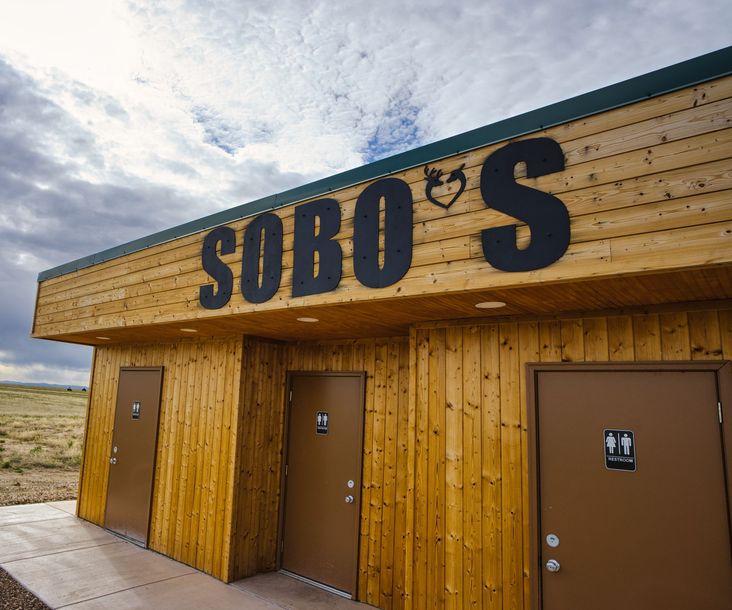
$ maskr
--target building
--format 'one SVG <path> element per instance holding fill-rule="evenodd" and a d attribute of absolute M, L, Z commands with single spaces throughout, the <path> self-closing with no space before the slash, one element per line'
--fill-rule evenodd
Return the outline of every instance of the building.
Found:
<path fill-rule="evenodd" d="M 732 443 L 732 300 L 732 47 L 119 246 L 41 273 L 32 336 L 95 346 L 77 515 L 226 581 L 280 568 L 382 608 L 728 608 L 732 593 L 730 530 Z"/>

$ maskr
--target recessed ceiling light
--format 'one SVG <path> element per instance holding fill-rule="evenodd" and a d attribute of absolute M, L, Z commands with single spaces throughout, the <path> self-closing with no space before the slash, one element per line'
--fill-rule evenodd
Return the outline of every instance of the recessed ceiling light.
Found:
<path fill-rule="evenodd" d="M 101 340 L 112 340 L 108 337 L 102 336 L 97 336 L 96 339 Z"/>
<path fill-rule="evenodd" d="M 180 328 L 180 331 L 183 332 L 190 333 L 194 333 L 199 332 L 195 329 L 189 328 Z"/>
<path fill-rule="evenodd" d="M 297 321 L 308 323 L 314 323 L 319 322 L 319 318 L 309 317 L 299 317 L 298 316 Z"/>
<path fill-rule="evenodd" d="M 494 301 L 486 301 L 475 304 L 475 307 L 481 309 L 490 309 L 501 308 L 506 306 L 506 302 Z"/>

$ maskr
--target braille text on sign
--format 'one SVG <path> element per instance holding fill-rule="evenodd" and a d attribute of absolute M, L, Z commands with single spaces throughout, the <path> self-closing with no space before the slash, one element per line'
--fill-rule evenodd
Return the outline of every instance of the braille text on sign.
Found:
<path fill-rule="evenodd" d="M 317 412 L 316 417 L 316 434 L 321 435 L 328 434 L 328 430 L 329 416 L 328 412 Z"/>
<path fill-rule="evenodd" d="M 613 470 L 636 471 L 636 452 L 634 434 L 631 430 L 609 430 L 607 429 L 603 431 L 603 439 L 605 455 L 605 462 L 606 468 Z"/>

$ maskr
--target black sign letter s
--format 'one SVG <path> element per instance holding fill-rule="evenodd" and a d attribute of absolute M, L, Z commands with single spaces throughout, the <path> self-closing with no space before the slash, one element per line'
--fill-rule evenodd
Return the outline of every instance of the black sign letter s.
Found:
<path fill-rule="evenodd" d="M 234 253 L 236 246 L 236 239 L 234 230 L 229 227 L 221 226 L 211 231 L 204 239 L 202 251 L 202 267 L 218 284 L 218 291 L 214 294 L 214 285 L 208 284 L 201 286 L 199 290 L 199 302 L 205 309 L 218 309 L 227 304 L 232 294 L 233 284 L 233 274 L 230 268 L 218 257 L 217 250 L 219 242 L 222 255 Z"/>
<path fill-rule="evenodd" d="M 484 162 L 480 179 L 481 194 L 486 205 L 526 223 L 530 227 L 531 237 L 529 247 L 519 250 L 516 244 L 516 224 L 488 229 L 481 232 L 484 257 L 494 267 L 503 271 L 528 271 L 545 267 L 556 261 L 566 252 L 570 239 L 569 215 L 563 202 L 553 195 L 516 183 L 513 170 L 518 162 L 525 162 L 529 179 L 564 170 L 564 156 L 560 146 L 556 141 L 548 138 L 536 138 L 511 143 L 492 153 Z"/>

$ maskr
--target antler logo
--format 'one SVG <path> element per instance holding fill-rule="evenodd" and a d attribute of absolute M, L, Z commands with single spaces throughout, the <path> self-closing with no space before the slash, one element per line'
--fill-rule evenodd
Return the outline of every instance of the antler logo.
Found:
<path fill-rule="evenodd" d="M 464 191 L 466 187 L 466 177 L 463 171 L 465 164 L 462 164 L 460 167 L 452 171 L 445 182 L 450 183 L 459 180 L 460 186 L 449 202 L 445 204 L 432 196 L 432 188 L 441 186 L 445 183 L 441 178 L 444 171 L 425 166 L 424 171 L 426 183 L 425 194 L 427 199 L 434 204 L 447 210 L 459 197 Z"/>

